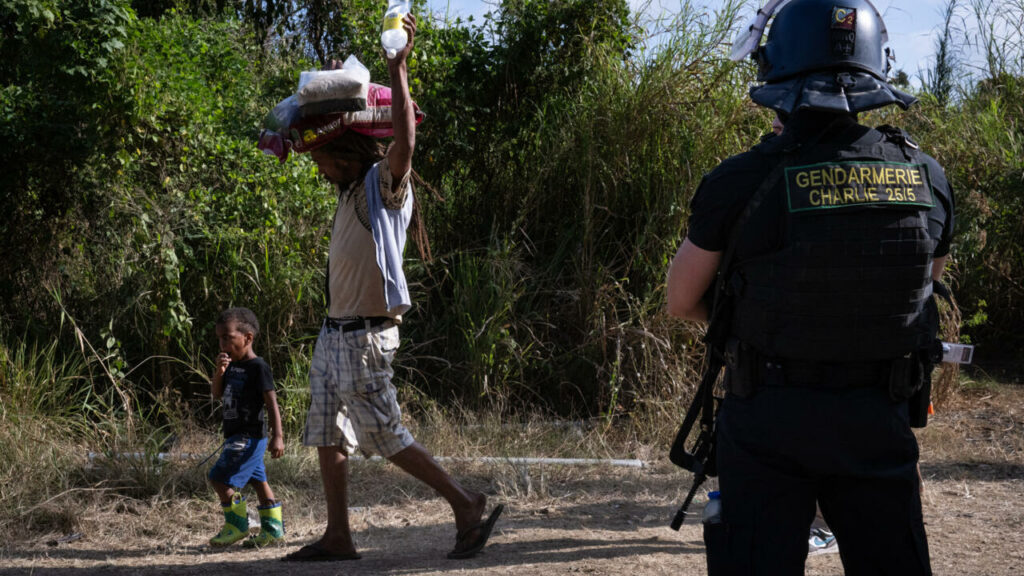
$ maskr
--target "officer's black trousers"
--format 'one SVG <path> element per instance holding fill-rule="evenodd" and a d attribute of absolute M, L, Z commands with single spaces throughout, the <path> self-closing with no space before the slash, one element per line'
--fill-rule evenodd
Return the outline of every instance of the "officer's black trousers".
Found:
<path fill-rule="evenodd" d="M 836 537 L 847 576 L 876 575 L 914 576 L 931 574 L 916 469 L 919 447 L 908 423 L 906 403 L 893 403 L 883 387 L 834 389 L 773 387 L 761 388 L 748 398 L 727 397 L 722 405 L 717 428 L 719 481 L 724 524 L 704 527 L 710 575 L 802 575 L 807 554 L 809 531 L 818 501 L 825 518 Z"/>

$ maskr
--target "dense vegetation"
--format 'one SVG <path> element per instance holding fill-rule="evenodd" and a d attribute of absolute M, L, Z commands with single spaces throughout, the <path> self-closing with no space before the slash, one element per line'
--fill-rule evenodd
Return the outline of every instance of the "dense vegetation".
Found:
<path fill-rule="evenodd" d="M 206 379 L 215 351 L 212 320 L 229 304 L 252 307 L 264 326 L 256 350 L 270 361 L 282 390 L 287 431 L 295 433 L 304 418 L 305 374 L 323 308 L 323 274 L 333 197 L 305 156 L 280 164 L 254 147 L 264 114 L 293 90 L 299 73 L 328 58 L 356 54 L 379 81 L 385 78 L 377 41 L 382 2 L 365 0 L 153 0 L 0 0 L 0 430 L 0 461 L 15 462 L 42 417 L 112 446 L 156 442 L 187 422 L 215 428 Z M 699 333 L 664 317 L 664 273 L 684 230 L 689 200 L 704 171 L 757 141 L 771 121 L 768 113 L 751 105 L 745 93 L 752 69 L 726 61 L 720 44 L 731 37 L 738 1 L 713 15 L 685 6 L 674 21 L 641 25 L 623 0 L 505 0 L 482 22 L 441 22 L 423 15 L 412 65 L 413 96 L 429 116 L 420 129 L 415 167 L 431 188 L 421 187 L 433 258 L 407 253 L 416 306 L 405 320 L 399 370 L 404 398 L 412 412 L 440 405 L 491 409 L 508 416 L 536 410 L 575 416 L 651 415 L 667 422 L 678 417 L 699 362 Z M 1002 11 L 975 10 L 990 34 L 982 37 L 988 69 L 950 84 L 950 60 L 911 113 L 884 112 L 867 120 L 904 125 L 945 166 L 957 192 L 958 222 L 951 271 L 964 320 L 963 334 L 982 346 L 981 358 L 1008 358 L 1024 344 L 1024 122 L 1024 52 L 1018 36 L 997 35 L 1024 12 L 1019 2 L 998 2 Z M 649 30 L 666 30 L 652 42 Z"/>

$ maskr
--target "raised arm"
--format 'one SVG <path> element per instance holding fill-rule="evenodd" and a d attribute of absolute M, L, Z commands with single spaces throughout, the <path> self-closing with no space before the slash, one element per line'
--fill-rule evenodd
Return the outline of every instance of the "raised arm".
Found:
<path fill-rule="evenodd" d="M 217 356 L 214 369 L 211 380 L 211 397 L 214 399 L 219 399 L 223 396 L 224 390 L 224 385 L 223 378 L 227 368 L 231 361 L 229 355 L 222 352 Z"/>
<path fill-rule="evenodd" d="M 416 25 L 415 17 L 408 13 L 403 19 L 403 26 L 408 35 L 408 43 L 394 58 L 387 61 L 392 95 L 392 122 L 394 133 L 394 142 L 388 153 L 388 159 L 394 182 L 400 182 L 412 166 L 412 160 L 415 143 L 415 127 L 414 110 L 409 91 L 407 59 L 413 48 Z"/>

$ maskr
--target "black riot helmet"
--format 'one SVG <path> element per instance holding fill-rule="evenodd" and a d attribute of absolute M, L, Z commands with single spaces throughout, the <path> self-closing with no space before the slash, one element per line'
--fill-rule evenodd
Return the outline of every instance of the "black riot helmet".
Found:
<path fill-rule="evenodd" d="M 759 65 L 758 81 L 775 82 L 798 75 L 831 70 L 859 71 L 868 73 L 880 80 L 886 80 L 887 62 L 883 56 L 883 44 L 887 39 L 884 23 L 872 4 L 864 0 L 793 0 L 779 10 L 769 30 L 767 41 L 753 56 Z"/>
<path fill-rule="evenodd" d="M 915 98 L 894 88 L 887 83 L 888 59 L 883 53 L 883 45 L 888 41 L 888 33 L 880 15 L 870 0 L 791 0 L 779 9 L 773 20 L 765 44 L 754 49 L 756 37 L 748 44 L 759 67 L 758 80 L 765 84 L 751 88 L 750 94 L 754 102 L 787 115 L 804 108 L 842 113 L 855 113 L 895 104 L 905 109 L 915 102 Z M 763 11 L 758 13 L 763 22 L 767 17 Z M 777 6 L 780 1 L 769 2 L 769 6 Z M 760 33 L 752 27 L 755 35 Z"/>

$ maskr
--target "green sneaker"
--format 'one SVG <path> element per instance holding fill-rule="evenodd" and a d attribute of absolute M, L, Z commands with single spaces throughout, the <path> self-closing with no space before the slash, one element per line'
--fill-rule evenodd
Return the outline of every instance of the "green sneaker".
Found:
<path fill-rule="evenodd" d="M 281 502 L 277 502 L 266 507 L 258 507 L 261 528 L 258 534 L 246 540 L 242 545 L 248 548 L 254 547 L 259 548 L 270 546 L 275 546 L 284 544 L 285 529 L 282 514 Z"/>
<path fill-rule="evenodd" d="M 219 534 L 209 540 L 210 545 L 216 547 L 221 547 L 233 544 L 245 538 L 249 534 L 245 499 L 239 495 L 235 493 L 231 504 L 222 508 L 224 513 L 225 523 Z"/>

